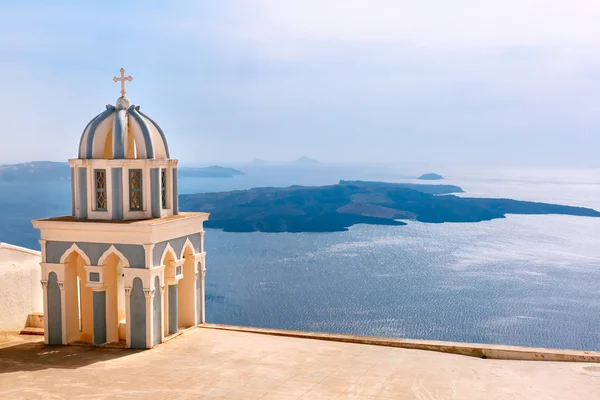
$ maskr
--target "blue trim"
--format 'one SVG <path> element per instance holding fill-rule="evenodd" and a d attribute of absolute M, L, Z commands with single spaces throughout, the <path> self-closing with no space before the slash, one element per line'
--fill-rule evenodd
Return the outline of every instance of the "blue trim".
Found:
<path fill-rule="evenodd" d="M 173 207 L 173 214 L 177 215 L 178 213 L 179 215 L 178 202 L 178 168 L 173 168 L 173 173 L 172 188 L 173 194 L 172 192 L 173 199 L 172 197 Z"/>
<path fill-rule="evenodd" d="M 123 220 L 123 205 L 122 172 L 122 168 L 113 168 L 112 171 L 112 220 Z"/>
<path fill-rule="evenodd" d="M 136 109 L 136 111 L 142 116 L 149 120 L 155 127 L 158 131 L 161 136 L 165 148 L 166 154 L 167 159 L 170 159 L 170 154 L 167 143 L 166 138 L 164 133 L 158 124 L 151 118 L 147 115 L 141 111 L 139 106 L 138 106 L 134 108 Z"/>
<path fill-rule="evenodd" d="M 131 340 L 131 348 L 144 349 L 146 348 L 146 326 L 147 322 L 146 317 L 146 300 L 143 288 L 142 280 L 138 277 L 134 278 L 130 298 L 130 308 Z"/>
<path fill-rule="evenodd" d="M 161 294 L 159 278 L 157 275 L 154 280 L 154 289 L 155 293 L 152 301 L 153 325 L 153 336 L 152 345 L 156 345 L 161 343 L 161 334 L 162 326 L 161 328 L 162 318 Z"/>
<path fill-rule="evenodd" d="M 146 159 L 155 159 L 154 152 L 154 148 L 152 139 L 149 128 L 146 123 L 136 109 L 135 106 L 131 106 L 128 110 L 129 114 L 133 117 L 140 126 L 142 131 L 145 143 L 146 151 Z"/>
<path fill-rule="evenodd" d="M 178 332 L 178 285 L 176 284 L 174 285 L 168 285 L 168 307 L 169 311 L 168 320 L 168 334 L 174 334 Z"/>
<path fill-rule="evenodd" d="M 161 209 L 160 174 L 160 168 L 150 168 L 151 193 L 151 210 L 153 218 L 161 218 Z"/>
<path fill-rule="evenodd" d="M 54 344 L 58 345 L 62 344 L 62 324 L 61 301 L 61 294 L 57 278 L 57 274 L 54 272 L 50 272 L 48 276 L 47 287 L 47 306 L 46 315 L 48 327 L 48 344 Z"/>
<path fill-rule="evenodd" d="M 76 205 L 75 198 L 76 200 L 75 185 L 75 168 L 71 166 L 70 171 L 70 183 L 71 195 L 72 215 L 74 217 L 76 217 Z"/>
<path fill-rule="evenodd" d="M 106 291 L 92 291 L 93 315 L 93 344 L 103 344 L 107 342 L 106 307 Z"/>
<path fill-rule="evenodd" d="M 81 219 L 87 219 L 88 215 L 87 208 L 88 210 L 87 193 L 87 167 L 78 167 L 78 183 L 79 209 L 79 213 L 78 217 Z"/>
<path fill-rule="evenodd" d="M 93 142 L 97 127 L 103 121 L 107 118 L 113 113 L 115 109 L 113 106 L 107 105 L 107 110 L 106 110 L 100 114 L 92 121 L 92 125 L 88 134 L 86 148 L 86 156 L 81 158 L 85 158 L 89 159 L 93 158 Z"/>
<path fill-rule="evenodd" d="M 126 123 L 127 111 L 123 109 L 119 109 L 116 113 L 113 124 L 113 159 L 125 159 L 125 146 L 124 142 L 126 135 L 125 136 Z"/>

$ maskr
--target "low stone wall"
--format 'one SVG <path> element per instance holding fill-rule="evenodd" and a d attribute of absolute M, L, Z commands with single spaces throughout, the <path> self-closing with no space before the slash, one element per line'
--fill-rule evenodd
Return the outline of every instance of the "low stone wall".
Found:
<path fill-rule="evenodd" d="M 41 274 L 40 269 L 41 256 L 40 252 L 0 242 L 0 331 L 9 332 L 18 332 L 25 328 L 29 314 L 36 313 L 43 313 L 43 293 L 40 281 Z"/>
<path fill-rule="evenodd" d="M 551 361 L 586 362 L 600 363 L 600 352 L 538 348 L 500 345 L 421 340 L 362 336 L 323 333 L 247 327 L 213 324 L 204 324 L 200 326 L 204 328 L 227 330 L 270 335 L 343 342 L 433 351 L 463 355 L 481 358 L 512 360 Z"/>

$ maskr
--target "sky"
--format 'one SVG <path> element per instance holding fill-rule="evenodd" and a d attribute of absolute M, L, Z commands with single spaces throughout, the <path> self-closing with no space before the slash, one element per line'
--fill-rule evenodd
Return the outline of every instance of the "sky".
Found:
<path fill-rule="evenodd" d="M 163 127 L 173 157 L 189 163 L 242 163 L 256 158 L 280 162 L 306 156 L 325 162 L 354 163 L 385 162 L 423 162 L 524 165 L 600 166 L 600 3 L 596 0 L 453 0 L 352 0 L 102 1 L 0 1 L 0 163 L 46 160 L 60 161 L 76 157 L 79 138 L 86 124 L 119 96 L 119 85 L 111 81 L 122 66 L 135 79 L 127 85 L 128 98 Z"/>

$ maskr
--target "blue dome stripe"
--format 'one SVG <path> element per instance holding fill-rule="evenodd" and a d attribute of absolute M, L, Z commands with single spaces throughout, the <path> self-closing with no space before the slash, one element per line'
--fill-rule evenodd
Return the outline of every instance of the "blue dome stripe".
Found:
<path fill-rule="evenodd" d="M 161 136 L 162 140 L 164 144 L 166 154 L 166 158 L 169 159 L 170 155 L 166 139 L 164 133 L 158 124 L 148 116 L 145 114 L 137 107 L 136 109 L 139 114 L 140 114 L 151 122 L 156 128 Z"/>
<path fill-rule="evenodd" d="M 96 129 L 100 123 L 110 116 L 114 112 L 115 108 L 111 106 L 103 112 L 92 121 L 92 125 L 88 134 L 87 140 L 86 157 L 84 157 L 89 159 L 93 158 L 93 142 L 95 134 Z"/>
<path fill-rule="evenodd" d="M 154 148 L 150 131 L 147 125 L 138 112 L 134 106 L 131 106 L 128 110 L 129 113 L 136 121 L 139 124 L 142 131 L 145 143 L 146 151 L 146 158 L 150 159 L 154 159 Z"/>
<path fill-rule="evenodd" d="M 100 113 L 95 117 L 88 123 L 83 131 L 82 135 L 80 139 L 78 156 L 80 157 L 78 158 L 84 158 L 85 154 L 85 149 L 83 148 L 82 147 L 86 131 L 90 126 L 102 113 Z M 92 132 L 88 132 L 88 136 L 90 133 Z"/>
<path fill-rule="evenodd" d="M 113 159 L 124 159 L 125 157 L 124 145 L 126 124 L 126 109 L 118 109 L 114 118 L 113 127 Z"/>

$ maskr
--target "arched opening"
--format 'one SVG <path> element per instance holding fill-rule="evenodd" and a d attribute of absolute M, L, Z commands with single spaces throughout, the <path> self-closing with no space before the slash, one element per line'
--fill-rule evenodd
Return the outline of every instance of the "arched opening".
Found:
<path fill-rule="evenodd" d="M 165 289 L 163 307 L 163 322 L 164 336 L 177 333 L 178 329 L 178 286 L 175 278 L 176 274 L 175 259 L 175 255 L 172 250 L 168 250 L 163 259 L 163 265 L 165 265 L 165 269 L 164 273 L 166 286 Z"/>
<path fill-rule="evenodd" d="M 77 341 L 91 342 L 93 339 L 93 307 L 92 290 L 84 283 L 87 281 L 85 268 L 86 262 L 82 256 L 76 251 L 72 251 L 65 259 L 64 290 L 65 302 L 65 311 L 66 343 Z"/>
<path fill-rule="evenodd" d="M 178 281 L 179 290 L 178 291 L 178 316 L 179 328 L 187 328 L 196 325 L 196 303 L 195 299 L 196 279 L 196 272 L 194 256 L 194 252 L 191 245 L 187 245 L 185 248 L 183 257 L 185 261 L 181 267 L 182 268 L 183 278 Z"/>

